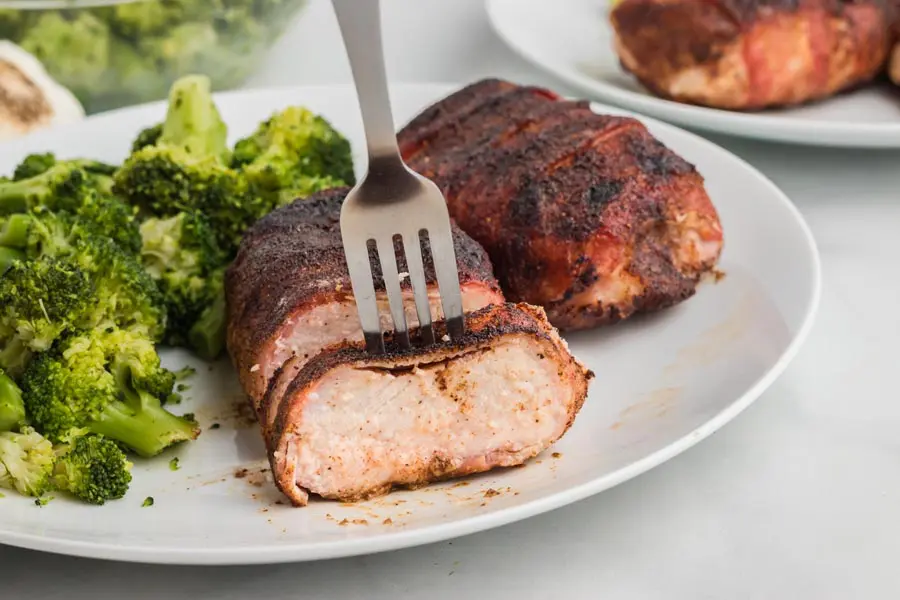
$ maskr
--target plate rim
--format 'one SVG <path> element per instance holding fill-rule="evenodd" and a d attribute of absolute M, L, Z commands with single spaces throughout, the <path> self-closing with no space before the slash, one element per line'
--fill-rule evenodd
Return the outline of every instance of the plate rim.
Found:
<path fill-rule="evenodd" d="M 740 112 L 688 104 L 623 89 L 572 70 L 555 65 L 539 52 L 516 42 L 508 32 L 506 21 L 500 14 L 521 0 L 487 0 L 485 7 L 489 22 L 496 35 L 515 53 L 536 68 L 596 99 L 606 102 L 665 121 L 710 132 L 744 138 L 825 148 L 900 149 L 900 122 L 888 124 L 822 120 L 810 121 L 778 117 L 766 114 Z M 572 3 L 576 0 L 556 0 L 560 5 Z"/>
<path fill-rule="evenodd" d="M 416 529 L 357 539 L 322 542 L 311 545 L 289 544 L 250 547 L 192 548 L 148 546 L 53 538 L 27 533 L 0 531 L 0 544 L 57 554 L 133 563 L 187 565 L 247 565 L 291 563 L 358 556 L 434 543 L 491 529 L 530 518 L 590 497 L 638 476 L 666 462 L 705 439 L 735 418 L 755 401 L 778 379 L 800 350 L 814 324 L 819 306 L 822 288 L 821 258 L 813 235 L 802 214 L 785 193 L 765 175 L 742 158 L 698 135 L 667 123 L 617 107 L 591 101 L 596 107 L 635 116 L 654 128 L 686 136 L 707 150 L 723 153 L 759 178 L 788 211 L 804 240 L 812 268 L 812 286 L 799 327 L 779 357 L 746 391 L 713 417 L 677 440 L 633 462 L 592 481 L 542 497 L 521 505 Z M 299 95 L 306 91 L 348 89 L 350 84 L 311 85 L 266 87 L 217 93 L 216 98 L 278 93 Z M 458 88 L 458 83 L 398 83 L 390 86 L 393 93 L 432 93 L 436 98 Z M 165 100 L 108 111 L 59 129 L 82 126 L 90 118 L 140 110 L 152 105 L 165 106 Z"/>

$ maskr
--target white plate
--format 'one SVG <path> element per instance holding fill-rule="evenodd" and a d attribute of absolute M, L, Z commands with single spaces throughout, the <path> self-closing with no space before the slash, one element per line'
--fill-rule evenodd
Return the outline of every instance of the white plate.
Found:
<path fill-rule="evenodd" d="M 569 336 L 572 351 L 597 373 L 589 399 L 571 431 L 553 449 L 526 466 L 420 490 L 397 492 L 383 498 L 350 506 L 318 501 L 303 509 L 286 507 L 272 485 L 252 486 L 251 478 L 235 479 L 236 469 L 264 467 L 265 454 L 258 431 L 236 417 L 234 405 L 244 406 L 243 395 L 229 366 L 223 363 L 210 370 L 202 362 L 180 410 L 195 412 L 205 429 L 199 440 L 155 460 L 136 463 L 132 488 L 125 499 L 96 508 L 57 498 L 42 508 L 12 493 L 0 500 L 0 542 L 49 551 L 122 560 L 186 564 L 261 563 L 306 560 L 368 553 L 436 541 L 516 521 L 587 497 L 633 477 L 678 454 L 718 429 L 750 404 L 784 370 L 811 326 L 819 294 L 820 268 L 813 239 L 797 210 L 772 183 L 744 162 L 707 141 L 673 127 L 646 119 L 652 131 L 699 167 L 720 212 L 726 236 L 722 282 L 703 285 L 696 296 L 677 308 L 623 325 Z M 0 148 L 0 172 L 7 172 L 26 152 L 53 150 L 66 157 L 89 156 L 118 161 L 126 152 L 135 131 L 163 117 L 163 105 L 153 104 L 97 116 L 65 129 L 41 133 Z M 219 95 L 219 105 L 234 137 L 248 132 L 273 111 L 295 102 L 322 113 L 351 138 L 357 153 L 362 147 L 358 110 L 352 87 L 321 87 L 231 93 Z M 395 86 L 392 92 L 399 123 L 452 89 L 446 86 Z M 179 351 L 165 351 L 164 360 L 170 367 L 182 366 L 187 356 Z M 168 458 L 180 455 L 182 469 L 169 471 Z M 141 508 L 145 496 L 155 497 L 155 506 Z M 222 424 L 218 430 L 207 430 L 213 421 Z"/>
<path fill-rule="evenodd" d="M 752 138 L 824 146 L 900 148 L 900 90 L 888 84 L 875 84 L 807 106 L 754 113 L 742 113 L 694 106 L 657 98 L 640 86 L 634 78 L 622 70 L 612 46 L 612 32 L 608 22 L 608 0 L 488 0 L 487 7 L 490 20 L 498 34 L 518 53 L 531 62 L 592 97 L 635 111 L 689 127 Z"/>

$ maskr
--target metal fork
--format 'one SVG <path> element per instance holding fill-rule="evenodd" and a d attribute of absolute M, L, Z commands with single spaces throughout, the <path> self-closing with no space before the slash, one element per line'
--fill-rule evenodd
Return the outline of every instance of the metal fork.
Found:
<path fill-rule="evenodd" d="M 393 322 L 395 342 L 409 348 L 410 342 L 394 246 L 395 235 L 401 236 L 423 342 L 427 345 L 435 341 L 419 236 L 427 232 L 440 292 L 442 309 L 450 337 L 457 340 L 464 332 L 462 301 L 448 209 L 442 193 L 434 183 L 409 169 L 401 157 L 394 129 L 382 48 L 379 0 L 332 0 L 350 62 L 360 104 L 368 149 L 368 170 L 343 201 L 340 220 L 342 239 L 355 298 L 368 353 L 385 353 L 384 340 L 369 258 L 369 242 L 374 241 L 377 249 Z"/>

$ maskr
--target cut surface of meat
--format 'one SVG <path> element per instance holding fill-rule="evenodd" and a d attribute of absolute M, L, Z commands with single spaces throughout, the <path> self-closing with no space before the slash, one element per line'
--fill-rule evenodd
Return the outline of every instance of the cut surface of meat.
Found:
<path fill-rule="evenodd" d="M 550 91 L 492 79 L 472 84 L 428 108 L 403 128 L 398 137 L 403 154 L 411 167 L 435 181 L 444 190 L 452 218 L 487 250 L 507 299 L 544 306 L 552 323 L 563 329 L 580 329 L 615 322 L 634 314 L 668 307 L 692 296 L 701 277 L 714 268 L 722 248 L 722 227 L 697 170 L 653 137 L 639 120 L 594 114 L 587 102 L 564 101 Z"/>
<path fill-rule="evenodd" d="M 882 69 L 891 43 L 890 31 L 894 10 L 887 0 L 710 0 L 623 0 L 611 11 L 610 20 L 615 33 L 614 46 L 622 65 L 654 94 L 679 101 L 727 109 L 748 110 L 796 104 L 831 96 L 837 92 L 873 79 Z"/>
<path fill-rule="evenodd" d="M 345 260 L 339 227 L 340 206 L 349 188 L 335 188 L 315 195 L 274 211 L 255 224 L 246 235 L 226 277 L 228 308 L 228 347 L 243 386 L 258 410 L 274 373 L 290 358 L 296 356 L 292 366 L 314 357 L 321 349 L 338 342 L 363 340 Z M 453 233 L 465 311 L 470 311 L 505 300 L 493 275 L 489 259 L 482 248 L 458 228 L 454 226 Z M 439 297 L 430 251 L 423 244 L 429 295 L 435 300 Z M 383 303 L 387 302 L 378 262 L 373 255 L 372 266 L 377 290 Z M 404 293 L 411 298 L 412 292 L 408 278 L 401 283 Z M 435 319 L 440 317 L 439 304 L 435 301 L 432 305 Z M 418 324 L 413 311 L 407 316 L 411 326 Z M 389 317 L 385 311 L 384 329 L 389 330 Z M 406 271 L 405 260 L 399 260 L 400 272 Z M 261 421 L 266 422 L 265 415 L 258 413 Z"/>
<path fill-rule="evenodd" d="M 347 344 L 327 349 L 301 367 L 285 389 L 277 407 L 268 407 L 276 415 L 266 437 L 276 485 L 297 505 L 306 505 L 309 494 L 351 502 L 385 493 L 395 486 L 416 486 L 452 477 L 518 465 L 543 451 L 567 431 L 584 401 L 592 374 L 572 357 L 541 309 L 526 304 L 493 305 L 468 315 L 467 332 L 460 341 L 443 341 L 432 347 L 402 350 L 390 344 L 387 356 L 368 355 L 361 344 Z M 438 334 L 443 333 L 443 323 L 437 323 Z"/>

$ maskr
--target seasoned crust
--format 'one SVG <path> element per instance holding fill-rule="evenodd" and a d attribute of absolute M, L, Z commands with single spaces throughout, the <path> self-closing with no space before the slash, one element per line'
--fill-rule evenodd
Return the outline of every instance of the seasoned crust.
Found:
<path fill-rule="evenodd" d="M 726 0 L 710 1 L 678 0 L 623 0 L 611 11 L 610 20 L 615 32 L 614 46 L 624 69 L 633 73 L 642 84 L 656 95 L 684 102 L 735 110 L 749 110 L 802 103 L 822 98 L 872 79 L 883 66 L 890 42 L 889 28 L 895 17 L 894 10 L 886 0 Z"/>
<path fill-rule="evenodd" d="M 425 119 L 428 135 L 424 136 L 416 118 L 397 137 L 407 147 L 410 166 L 436 182 L 446 194 L 451 214 L 461 226 L 487 249 L 507 299 L 545 306 L 555 326 L 568 329 L 613 323 L 639 310 L 651 311 L 673 305 L 691 295 L 702 272 L 711 268 L 715 260 L 692 265 L 675 258 L 687 241 L 675 231 L 687 212 L 710 224 L 711 235 L 721 241 L 718 218 L 695 168 L 652 136 L 643 124 L 633 118 L 595 114 L 585 101 L 563 101 L 532 87 L 507 87 L 498 95 L 498 84 L 494 81 L 474 83 L 451 97 L 458 100 L 439 111 L 429 108 L 426 113 L 439 114 L 443 130 L 435 132 L 432 119 Z M 622 304 L 600 305 L 576 298 L 599 282 L 622 275 L 622 268 L 642 291 Z M 471 99 L 486 90 L 482 108 Z M 453 114 L 453 107 L 463 104 L 466 110 Z M 429 140 L 422 151 L 418 145 L 423 136 Z"/>
<path fill-rule="evenodd" d="M 226 272 L 226 292 L 228 303 L 228 347 L 246 389 L 253 387 L 253 361 L 265 345 L 272 342 L 285 322 L 306 307 L 348 300 L 353 295 L 345 260 L 339 225 L 341 203 L 349 189 L 344 187 L 327 190 L 278 209 L 258 221 L 245 235 L 236 258 Z M 460 284 L 478 283 L 500 294 L 490 261 L 482 247 L 454 225 L 453 234 Z M 427 283 L 435 284 L 436 278 L 427 243 L 422 245 Z M 384 290 L 380 265 L 373 255 L 371 264 L 376 290 Z M 398 254 L 400 271 L 406 270 L 405 258 Z M 408 289 L 411 283 L 406 278 L 401 286 Z"/>
<path fill-rule="evenodd" d="M 306 504 L 305 492 L 298 493 L 293 473 L 278 462 L 294 422 L 302 408 L 295 399 L 334 369 L 343 366 L 365 369 L 405 370 L 447 361 L 459 356 L 482 351 L 508 336 L 523 335 L 545 344 L 547 359 L 557 361 L 561 378 L 572 381 L 574 387 L 574 398 L 563 433 L 571 426 L 587 395 L 588 383 L 595 375 L 573 357 L 554 329 L 548 324 L 544 310 L 533 305 L 508 303 L 501 305 L 491 305 L 467 315 L 466 333 L 460 340 L 452 341 L 447 338 L 426 349 L 414 347 L 409 349 L 399 348 L 388 336 L 385 355 L 374 356 L 367 353 L 362 344 L 343 343 L 326 350 L 305 364 L 287 388 L 273 425 L 266 437 L 268 452 L 276 484 L 297 506 Z M 420 480 L 405 485 L 415 486 L 475 472 L 483 469 L 460 471 L 442 467 L 439 461 L 422 470 Z M 324 496 L 344 501 L 353 501 L 368 498 L 389 492 L 392 485 L 375 487 L 355 496 Z M 447 333 L 444 321 L 434 324 L 439 341 Z"/>

